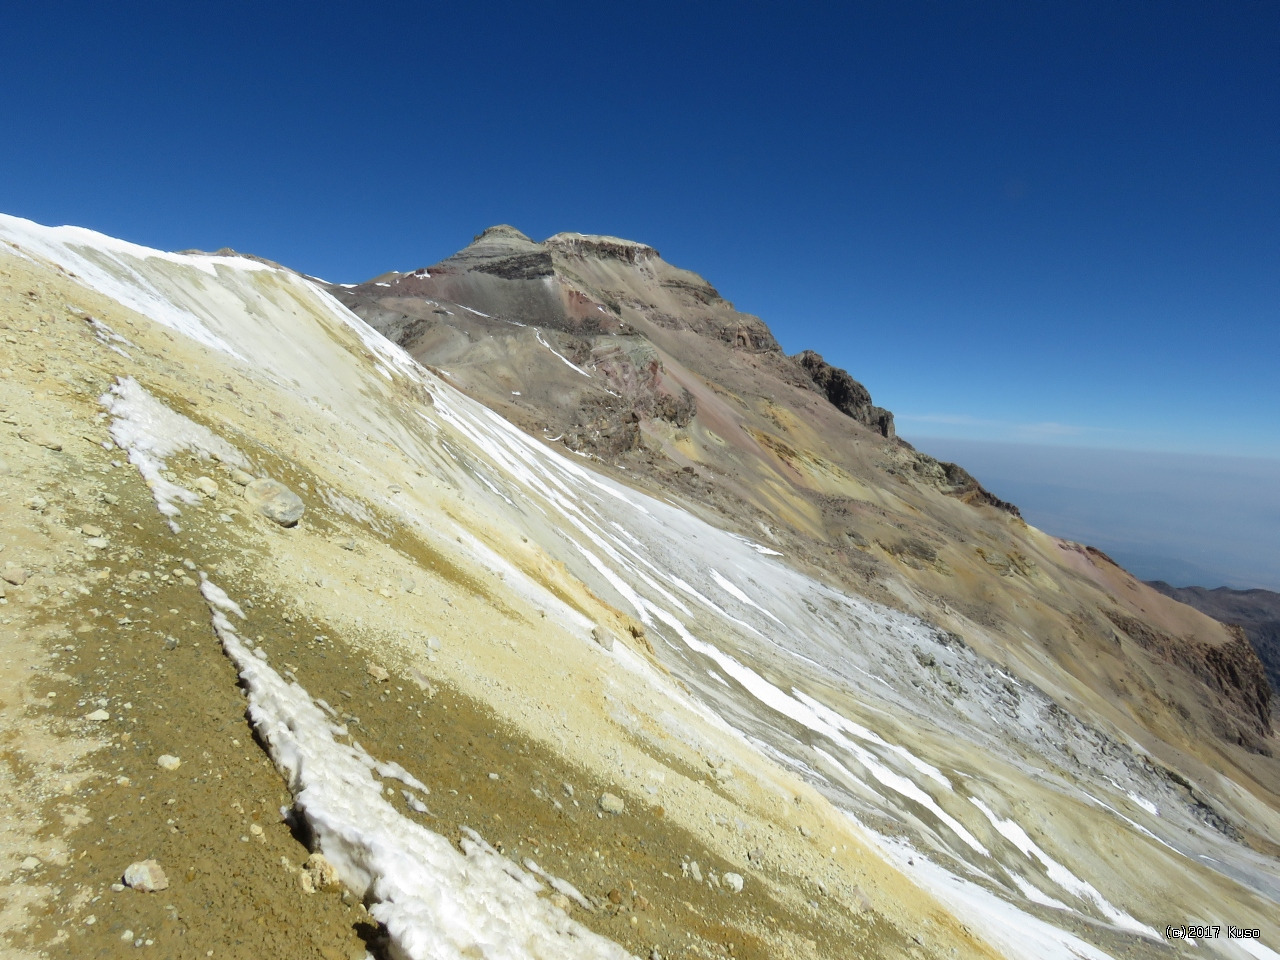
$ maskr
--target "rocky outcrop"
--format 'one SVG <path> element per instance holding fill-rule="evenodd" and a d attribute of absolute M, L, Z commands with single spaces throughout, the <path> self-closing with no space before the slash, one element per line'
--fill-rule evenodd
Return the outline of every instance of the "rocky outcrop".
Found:
<path fill-rule="evenodd" d="M 844 370 L 827 363 L 820 354 L 812 350 L 804 350 L 794 358 L 816 386 L 834 406 L 856 421 L 878 432 L 881 436 L 892 439 L 895 435 L 893 414 L 885 408 L 875 406 L 867 389 Z"/>
<path fill-rule="evenodd" d="M 1274 694 L 1280 693 L 1280 593 L 1261 589 L 1236 590 L 1226 587 L 1208 589 L 1201 587 L 1175 587 L 1163 581 L 1149 581 L 1148 585 L 1167 596 L 1186 604 L 1225 624 L 1233 624 L 1241 626 L 1263 666 Z"/>
<path fill-rule="evenodd" d="M 989 506 L 1021 518 L 1020 509 L 1014 504 L 997 497 L 981 485 L 967 470 L 955 463 L 941 461 L 912 449 L 911 469 L 919 477 L 933 483 L 944 493 L 968 503 Z"/>
<path fill-rule="evenodd" d="M 616 260 L 632 265 L 661 256 L 657 250 L 648 245 L 615 237 L 564 232 L 548 238 L 542 245 L 550 250 L 568 257 Z"/>
<path fill-rule="evenodd" d="M 1112 622 L 1148 653 L 1183 670 L 1198 680 L 1224 709 L 1213 711 L 1212 718 L 1219 736 L 1255 752 L 1270 756 L 1270 749 L 1266 742 L 1272 735 L 1270 706 L 1272 691 L 1259 658 L 1239 627 L 1231 627 L 1232 639 L 1226 644 L 1214 646 L 1200 641 L 1174 637 L 1118 610 L 1105 608 L 1104 613 Z"/>

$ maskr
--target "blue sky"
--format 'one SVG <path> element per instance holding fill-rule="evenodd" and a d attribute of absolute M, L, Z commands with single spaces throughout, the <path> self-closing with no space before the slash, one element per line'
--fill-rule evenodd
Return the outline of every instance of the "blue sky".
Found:
<path fill-rule="evenodd" d="M 166 249 L 235 247 L 335 281 L 434 263 L 491 223 L 510 222 L 538 239 L 563 229 L 616 234 L 654 244 L 670 261 L 702 273 L 737 305 L 769 321 L 788 352 L 812 346 L 865 382 L 910 436 L 1280 458 L 1280 6 L 1271 0 L 933 2 L 622 4 L 461 4 L 51 3 L 6 8 L 0 28 L 0 210 L 48 223 L 76 223 Z"/>

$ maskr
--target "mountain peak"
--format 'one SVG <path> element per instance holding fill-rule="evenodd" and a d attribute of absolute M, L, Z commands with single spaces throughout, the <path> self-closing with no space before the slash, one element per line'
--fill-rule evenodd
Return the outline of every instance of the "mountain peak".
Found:
<path fill-rule="evenodd" d="M 533 243 L 530 237 L 508 224 L 498 224 L 487 228 L 473 238 L 473 243 L 479 243 L 486 240 L 501 240 L 501 239 L 522 241 L 528 243 Z"/>

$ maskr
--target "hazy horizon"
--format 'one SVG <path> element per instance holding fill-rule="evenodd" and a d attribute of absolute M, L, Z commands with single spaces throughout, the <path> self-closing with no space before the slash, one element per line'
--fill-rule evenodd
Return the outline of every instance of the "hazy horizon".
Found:
<path fill-rule="evenodd" d="M 1143 580 L 1164 580 L 1176 586 L 1280 589 L 1280 460 L 911 436 L 909 442 L 930 455 L 962 465 L 993 493 L 1018 505 L 1028 522 L 1050 534 L 1096 546 Z"/>

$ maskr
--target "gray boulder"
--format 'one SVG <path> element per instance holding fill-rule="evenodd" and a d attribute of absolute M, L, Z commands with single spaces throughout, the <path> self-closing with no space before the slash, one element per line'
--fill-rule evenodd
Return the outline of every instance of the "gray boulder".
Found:
<path fill-rule="evenodd" d="M 285 527 L 291 527 L 297 524 L 304 512 L 305 506 L 302 500 L 288 487 L 276 480 L 268 478 L 254 479 L 244 487 L 243 494 L 246 501 L 262 515 Z"/>

